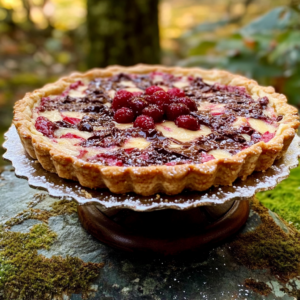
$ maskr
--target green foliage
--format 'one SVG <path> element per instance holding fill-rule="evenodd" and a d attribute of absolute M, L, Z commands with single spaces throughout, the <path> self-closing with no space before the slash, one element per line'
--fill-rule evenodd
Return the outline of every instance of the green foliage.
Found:
<path fill-rule="evenodd" d="M 288 222 L 292 222 L 295 227 L 300 231 L 300 198 L 299 194 L 300 188 L 300 167 L 292 170 L 288 179 L 285 180 L 278 185 L 273 190 L 259 193 L 255 196 L 268 208 L 279 215 Z"/>
<path fill-rule="evenodd" d="M 257 34 L 267 33 L 267 35 L 270 31 L 279 30 L 285 30 L 295 23 L 297 24 L 298 22 L 297 18 L 299 18 L 298 12 L 295 9 L 286 7 L 276 7 L 264 15 L 258 18 L 243 28 L 241 29 L 241 33 L 245 36 L 249 36 Z"/>
<path fill-rule="evenodd" d="M 282 6 L 274 9 L 243 27 L 236 32 L 220 36 L 217 30 L 226 25 L 225 21 L 201 24 L 192 29 L 182 37 L 181 42 L 186 45 L 190 45 L 188 52 L 188 58 L 180 62 L 181 65 L 188 66 L 217 67 L 226 69 L 236 73 L 240 73 L 258 80 L 262 85 L 273 85 L 278 91 L 287 95 L 290 103 L 300 106 L 300 96 L 299 92 L 300 82 L 300 15 L 299 10 L 295 7 Z M 204 33 L 204 30 L 210 31 L 211 34 Z M 231 24 L 228 20 L 227 24 Z"/>

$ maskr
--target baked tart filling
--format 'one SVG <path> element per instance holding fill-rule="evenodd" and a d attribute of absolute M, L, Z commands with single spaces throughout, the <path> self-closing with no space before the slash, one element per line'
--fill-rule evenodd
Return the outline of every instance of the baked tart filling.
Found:
<path fill-rule="evenodd" d="M 150 195 L 159 192 L 170 194 L 178 194 L 184 189 L 203 191 L 214 185 L 229 185 L 239 177 L 245 178 L 253 172 L 266 170 L 284 154 L 292 140 L 299 125 L 297 109 L 287 104 L 286 96 L 276 93 L 272 87 L 261 87 L 255 81 L 223 71 L 139 65 L 134 67 L 110 67 L 106 69 L 95 69 L 84 74 L 75 73 L 28 95 L 16 103 L 14 121 L 22 142 L 29 155 L 38 160 L 46 170 L 57 173 L 61 177 L 80 181 L 81 185 L 92 188 L 107 188 L 116 193 L 133 192 L 144 195 Z"/>
<path fill-rule="evenodd" d="M 46 137 L 55 146 L 59 148 L 67 154 L 73 155 L 83 160 L 109 166 L 130 166 L 173 165 L 190 163 L 199 164 L 218 158 L 230 157 L 260 141 L 268 142 L 274 137 L 282 119 L 275 111 L 267 96 L 253 99 L 244 87 L 237 87 L 205 83 L 201 77 L 193 76 L 177 76 L 162 72 L 152 72 L 145 75 L 120 73 L 107 78 L 97 78 L 89 82 L 85 81 L 78 81 L 72 84 L 59 95 L 44 97 L 36 105 L 33 110 L 33 119 L 35 123 L 35 128 Z"/>

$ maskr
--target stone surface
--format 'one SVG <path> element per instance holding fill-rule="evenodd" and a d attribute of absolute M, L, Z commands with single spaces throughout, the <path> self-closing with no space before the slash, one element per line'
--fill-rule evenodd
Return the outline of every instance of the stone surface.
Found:
<path fill-rule="evenodd" d="M 28 233 L 30 231 L 31 227 L 37 224 L 43 223 L 41 221 L 33 219 L 29 219 L 27 220 L 26 220 L 20 224 L 12 226 L 10 230 L 16 232 L 24 233 Z"/>
<path fill-rule="evenodd" d="M 67 255 L 76 256 L 86 262 L 97 262 L 97 263 L 102 261 L 101 257 L 105 248 L 96 240 L 83 229 L 76 214 L 70 216 L 66 215 L 51 217 L 48 223 L 50 229 L 58 234 L 58 236 L 56 240 L 52 246 L 50 251 L 40 250 L 39 253 L 44 255 L 49 258 L 53 255 L 60 255 L 64 257 Z"/>
<path fill-rule="evenodd" d="M 94 291 L 88 300 L 124 300 L 147 299 L 151 300 L 178 299 L 206 299 L 210 300 L 243 299 L 259 300 L 264 299 L 274 300 L 279 299 L 296 299 L 284 293 L 281 289 L 285 287 L 289 291 L 300 289 L 300 278 L 295 278 L 285 285 L 278 282 L 274 276 L 270 275 L 269 270 L 251 270 L 237 264 L 224 246 L 218 247 L 205 254 L 201 253 L 186 257 L 164 258 L 139 257 L 117 251 L 102 244 L 89 235 L 81 226 L 77 214 L 56 216 L 49 219 L 49 228 L 59 235 L 49 251 L 44 250 L 39 252 L 47 257 L 55 255 L 67 255 L 76 256 L 87 262 L 105 262 L 105 267 L 101 269 L 99 278 L 95 281 L 92 287 Z M 16 178 L 13 172 L 7 170 L 1 174 L 0 188 L 1 200 L 0 222 L 3 223 L 29 207 L 29 203 L 38 199 L 40 194 L 47 194 L 29 187 L 26 180 Z M 243 284 L 246 278 L 250 278 L 267 283 L 272 288 L 272 293 L 267 297 L 261 296 L 246 288 Z M 249 218 L 243 230 L 244 232 L 254 230 L 261 222 L 259 216 L 252 211 Z M 31 226 L 40 222 L 35 220 L 27 220 L 21 224 L 13 226 L 10 230 L 22 232 L 28 232 Z M 44 195 L 41 202 L 34 207 L 47 210 L 51 204 L 58 200 Z M 77 300 L 82 299 L 80 295 L 73 295 L 69 297 L 65 295 L 63 299 Z M 279 218 L 272 214 L 272 218 L 276 218 L 276 222 L 280 222 Z M 281 222 L 280 226 L 285 226 Z"/>

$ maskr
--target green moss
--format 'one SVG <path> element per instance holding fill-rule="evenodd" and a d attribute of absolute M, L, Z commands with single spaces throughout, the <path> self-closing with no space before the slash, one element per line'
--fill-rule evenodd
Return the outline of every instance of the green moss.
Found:
<path fill-rule="evenodd" d="M 257 293 L 262 294 L 260 295 L 268 296 L 272 290 L 271 289 L 266 283 L 257 281 L 253 279 L 246 279 L 244 283 L 245 286 L 250 289 Z"/>
<path fill-rule="evenodd" d="M 288 222 L 292 222 L 295 227 L 300 231 L 300 167 L 291 170 L 289 178 L 280 183 L 276 188 L 270 191 L 262 192 L 256 195 L 259 200 L 268 208 L 274 212 L 275 212 L 285 220 Z"/>
<path fill-rule="evenodd" d="M 54 215 L 68 214 L 72 214 L 77 212 L 77 203 L 74 201 L 64 200 L 60 200 L 62 201 L 58 201 L 52 204 L 51 207 L 52 208 L 51 213 Z"/>
<path fill-rule="evenodd" d="M 21 223 L 26 220 L 31 219 L 35 219 L 46 222 L 47 223 L 49 218 L 53 216 L 67 214 L 72 214 L 77 212 L 77 205 L 75 201 L 63 200 L 62 200 L 55 202 L 49 207 L 53 208 L 50 211 L 31 208 L 25 210 L 19 214 L 9 220 L 4 224 L 9 227 L 10 227 Z M 30 207 L 40 202 L 40 201 L 33 201 L 28 204 L 29 208 Z M 41 202 L 42 201 L 46 198 L 42 196 L 40 196 L 37 198 L 41 198 Z M 36 200 L 37 196 L 35 199 Z"/>
<path fill-rule="evenodd" d="M 252 269 L 270 269 L 271 273 L 283 281 L 298 275 L 300 263 L 300 233 L 291 227 L 289 233 L 284 233 L 268 213 L 268 209 L 258 202 L 255 198 L 252 204 L 252 209 L 259 214 L 262 222 L 254 231 L 249 232 L 239 235 L 234 241 L 230 243 L 228 249 L 236 260 L 240 263 Z"/>
<path fill-rule="evenodd" d="M 64 293 L 70 294 L 75 293 L 82 293 L 85 297 L 93 280 L 99 275 L 99 270 L 104 264 L 85 263 L 77 257 L 69 257 L 64 258 L 57 256 L 50 259 L 38 254 L 38 250 L 43 249 L 48 249 L 52 245 L 56 238 L 56 233 L 52 232 L 46 223 L 49 217 L 60 214 L 70 214 L 76 212 L 76 203 L 64 200 L 55 202 L 52 206 L 52 210 L 48 211 L 30 209 L 7 222 L 6 226 L 10 226 L 21 223 L 26 219 L 33 218 L 46 222 L 32 227 L 29 233 L 9 232 L 5 226 L 0 226 L 0 289 L 4 295 L 4 299 L 22 299 L 38 300 L 51 299 Z"/>

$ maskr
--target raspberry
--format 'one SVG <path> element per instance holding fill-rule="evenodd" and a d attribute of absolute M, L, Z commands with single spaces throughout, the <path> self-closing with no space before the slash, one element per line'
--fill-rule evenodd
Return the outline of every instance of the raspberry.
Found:
<path fill-rule="evenodd" d="M 80 149 L 79 151 L 79 155 L 77 155 L 77 158 L 81 158 L 80 159 L 84 157 L 86 153 L 87 155 L 88 151 L 85 149 Z"/>
<path fill-rule="evenodd" d="M 39 106 L 37 107 L 36 108 L 37 112 L 43 112 L 45 111 L 45 107 L 51 99 L 50 97 L 42 97 L 41 100 L 41 102 Z"/>
<path fill-rule="evenodd" d="M 146 151 L 145 151 L 142 153 L 141 154 L 139 157 L 144 161 L 148 161 L 149 159 L 149 153 Z"/>
<path fill-rule="evenodd" d="M 105 163 L 106 162 L 109 166 L 123 166 L 123 162 L 120 160 L 110 159 L 106 159 Z"/>
<path fill-rule="evenodd" d="M 201 156 L 202 160 L 202 164 L 203 163 L 207 162 L 214 159 L 216 158 L 212 155 L 208 154 L 204 152 L 202 152 L 202 158 Z"/>
<path fill-rule="evenodd" d="M 175 120 L 181 115 L 186 115 L 190 113 L 190 111 L 188 107 L 184 104 L 180 103 L 173 103 L 167 107 L 167 116 L 168 120 L 174 121 Z"/>
<path fill-rule="evenodd" d="M 154 122 L 153 118 L 149 116 L 145 115 L 141 115 L 137 117 L 134 123 L 134 127 L 139 127 L 143 129 L 153 129 L 155 125 Z"/>
<path fill-rule="evenodd" d="M 71 133 L 67 133 L 59 137 L 62 138 L 72 138 L 79 139 L 84 141 L 85 139 L 77 135 Z"/>
<path fill-rule="evenodd" d="M 148 106 L 148 102 L 144 99 L 140 97 L 135 97 L 129 101 L 129 105 L 132 110 L 136 116 L 141 115 L 144 108 Z"/>
<path fill-rule="evenodd" d="M 129 154 L 133 152 L 135 149 L 136 148 L 127 148 L 123 151 L 125 151 L 125 153 Z"/>
<path fill-rule="evenodd" d="M 41 100 L 41 104 L 39 105 L 43 106 L 47 104 L 48 104 L 48 102 L 52 99 L 49 97 L 42 97 Z"/>
<path fill-rule="evenodd" d="M 114 116 L 115 121 L 119 123 L 129 123 L 133 121 L 134 119 L 134 115 L 133 111 L 130 108 L 124 107 L 117 110 Z"/>
<path fill-rule="evenodd" d="M 164 108 L 165 111 L 170 103 L 170 98 L 168 94 L 164 91 L 156 91 L 152 96 L 151 102 L 154 104 L 155 104 Z"/>
<path fill-rule="evenodd" d="M 145 115 L 152 117 L 155 123 L 161 122 L 163 118 L 164 112 L 162 108 L 154 104 L 153 104 L 143 109 L 142 113 Z"/>
<path fill-rule="evenodd" d="M 197 119 L 194 117 L 190 115 L 181 115 L 176 119 L 175 124 L 179 127 L 195 131 L 200 129 L 199 123 Z"/>
<path fill-rule="evenodd" d="M 74 125 L 78 124 L 81 120 L 77 118 L 75 118 L 64 116 L 63 119 L 63 121 L 65 121 L 69 123 Z"/>
<path fill-rule="evenodd" d="M 213 87 L 215 90 L 222 91 L 228 91 L 226 92 L 236 93 L 242 95 L 246 95 L 247 92 L 246 91 L 245 87 L 238 86 L 234 86 L 224 85 L 217 83 L 215 83 Z"/>
<path fill-rule="evenodd" d="M 115 111 L 119 109 L 120 108 L 124 107 L 128 107 L 128 102 L 133 96 L 133 94 L 132 93 L 125 90 L 119 90 L 115 95 L 115 96 L 112 103 L 112 107 Z"/>
<path fill-rule="evenodd" d="M 139 96 L 141 97 L 146 101 L 149 103 L 153 102 L 152 101 L 152 98 L 154 98 L 150 95 L 142 94 L 144 95 Z"/>
<path fill-rule="evenodd" d="M 45 117 L 41 116 L 39 116 L 36 120 L 35 125 L 36 129 L 44 135 L 50 138 L 56 137 L 54 135 L 54 131 L 59 128 L 58 127 L 58 126 Z"/>
<path fill-rule="evenodd" d="M 173 166 L 177 165 L 177 162 L 176 161 L 174 162 L 175 161 L 171 162 L 165 163 L 166 166 Z"/>
<path fill-rule="evenodd" d="M 190 110 L 191 111 L 197 111 L 198 109 L 195 101 L 188 97 L 180 97 L 182 98 L 175 99 L 174 102 L 177 103 L 181 103 L 186 105 Z"/>
<path fill-rule="evenodd" d="M 267 131 L 267 132 L 264 133 L 261 137 L 261 141 L 263 141 L 267 143 L 268 142 L 275 136 L 275 133 L 271 133 Z"/>
<path fill-rule="evenodd" d="M 212 116 L 218 116 L 224 114 L 224 110 L 215 110 L 217 111 L 213 111 L 211 112 Z"/>
<path fill-rule="evenodd" d="M 149 87 L 145 90 L 145 93 L 148 95 L 153 95 L 155 92 L 160 91 L 164 91 L 163 89 L 157 86 L 151 86 Z"/>
<path fill-rule="evenodd" d="M 80 86 L 84 86 L 84 83 L 83 85 L 82 80 L 81 82 L 80 80 L 76 82 L 71 84 L 70 87 L 70 89 L 76 89 Z"/>
<path fill-rule="evenodd" d="M 180 164 L 189 164 L 193 161 L 189 160 L 182 160 L 180 161 L 172 161 L 165 164 L 167 166 L 174 166 Z"/>
<path fill-rule="evenodd" d="M 170 95 L 170 98 L 174 98 L 185 97 L 185 95 L 184 91 L 183 91 L 178 88 L 172 88 L 168 90 L 168 94 Z"/>
<path fill-rule="evenodd" d="M 116 155 L 108 153 L 100 153 L 102 154 L 97 154 L 97 155 L 89 159 L 90 160 L 97 160 L 102 162 L 106 164 L 106 165 L 113 166 L 123 166 L 123 162 L 121 160 L 120 161 Z"/>

